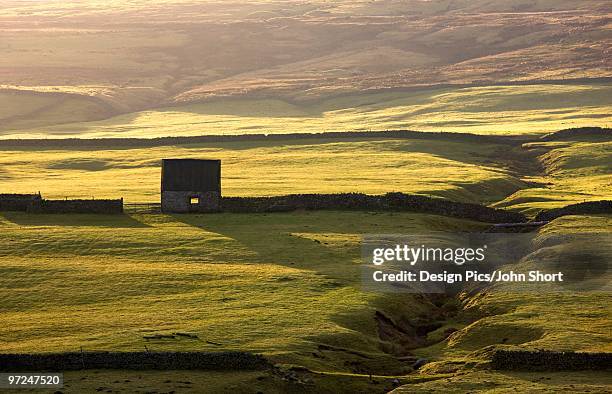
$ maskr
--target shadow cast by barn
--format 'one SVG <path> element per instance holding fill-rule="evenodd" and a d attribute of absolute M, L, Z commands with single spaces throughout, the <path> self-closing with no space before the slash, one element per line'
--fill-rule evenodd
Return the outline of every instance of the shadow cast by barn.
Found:
<path fill-rule="evenodd" d="M 152 227 L 127 214 L 114 214 L 110 215 L 92 214 L 32 214 L 20 212 L 2 212 L 0 215 L 0 220 L 3 219 L 11 223 L 21 226 L 30 226 L 35 227 L 46 226 L 69 227 L 93 227 L 116 228 L 143 228 Z"/>

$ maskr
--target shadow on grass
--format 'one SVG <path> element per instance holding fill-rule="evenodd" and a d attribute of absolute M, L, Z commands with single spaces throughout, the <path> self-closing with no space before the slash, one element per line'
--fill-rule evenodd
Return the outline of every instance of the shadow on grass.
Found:
<path fill-rule="evenodd" d="M 361 277 L 361 264 L 357 264 L 360 257 L 360 242 L 343 241 L 327 244 L 326 234 L 352 235 L 377 232 L 382 222 L 396 220 L 398 215 L 387 213 L 361 212 L 357 213 L 332 211 L 320 212 L 298 211 L 291 213 L 249 214 L 170 215 L 177 222 L 229 237 L 257 253 L 257 261 L 310 271 L 324 279 L 315 289 L 323 300 L 327 297 L 340 297 L 344 294 L 353 294 L 360 289 Z M 389 308 L 388 315 L 400 308 L 424 309 L 412 303 L 413 299 L 405 294 L 381 294 L 358 297 L 363 304 L 356 305 L 339 298 L 338 303 L 348 302 L 345 310 L 329 315 L 329 321 L 347 329 L 343 332 L 327 333 L 312 332 L 303 337 L 307 344 L 295 345 L 297 353 L 290 355 L 286 361 L 290 363 L 298 362 L 307 365 L 322 365 L 355 373 L 376 374 L 405 374 L 404 365 L 377 347 L 378 336 L 374 316 L 375 310 Z M 314 358 L 298 354 L 315 354 Z M 304 304 L 312 299 L 303 299 Z"/>
<path fill-rule="evenodd" d="M 257 254 L 259 259 L 263 262 L 275 263 L 291 267 L 310 270 L 339 279 L 340 265 L 349 258 L 345 255 L 337 252 L 320 242 L 294 235 L 292 233 L 312 233 L 347 232 L 346 224 L 335 220 L 321 222 L 316 215 L 275 213 L 273 214 L 214 214 L 203 215 L 179 214 L 171 215 L 174 220 L 198 228 L 226 236 L 242 244 Z"/>
<path fill-rule="evenodd" d="M 207 231 L 216 233 L 230 238 L 250 249 L 257 255 L 256 260 L 262 263 L 270 263 L 313 272 L 325 281 L 317 288 L 322 294 L 345 287 L 358 287 L 360 282 L 360 265 L 354 262 L 360 255 L 359 244 L 344 250 L 338 250 L 325 243 L 324 235 L 329 233 L 352 234 L 361 230 L 354 220 L 348 218 L 351 214 L 332 212 L 318 213 L 297 212 L 293 213 L 249 214 L 229 214 L 195 215 L 185 214 L 171 215 L 174 220 Z M 358 330 L 360 323 L 355 322 L 355 310 L 332 317 L 332 321 L 345 327 Z M 329 343 L 344 342 L 338 337 L 321 337 L 314 332 L 308 339 L 314 343 Z M 311 234 L 313 238 L 301 237 L 300 233 Z M 370 320 L 371 316 L 367 315 L 364 319 Z M 368 216 L 366 212 L 359 216 Z"/>
<path fill-rule="evenodd" d="M 32 214 L 20 212 L 1 212 L 0 217 L 10 222 L 22 226 L 31 226 L 86 227 L 125 228 L 146 228 L 150 226 L 137 220 L 131 216 L 126 214 L 107 215 L 97 214 Z"/>

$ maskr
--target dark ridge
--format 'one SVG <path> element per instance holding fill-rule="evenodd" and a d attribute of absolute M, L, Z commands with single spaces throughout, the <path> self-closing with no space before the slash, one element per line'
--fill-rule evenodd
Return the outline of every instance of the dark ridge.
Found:
<path fill-rule="evenodd" d="M 532 351 L 522 350 L 496 350 L 493 354 L 491 361 L 491 368 L 498 370 L 548 371 L 566 371 L 589 370 L 607 370 L 612 369 L 612 353 L 606 352 L 595 353 L 577 352 Z"/>
<path fill-rule="evenodd" d="M 407 130 L 388 130 L 384 131 L 325 132 L 317 133 L 266 134 L 222 135 L 211 135 L 172 137 L 144 138 L 106 138 L 90 139 L 68 138 L 32 139 L 8 139 L 0 140 L 0 148 L 9 147 L 38 147 L 42 148 L 59 147 L 109 147 L 113 148 L 122 147 L 151 147 L 206 143 L 257 141 L 276 141 L 310 139 L 418 139 L 426 140 L 431 139 L 441 139 L 453 141 L 482 142 L 514 144 L 531 140 L 526 136 L 498 136 L 480 135 L 468 133 L 426 132 Z"/>
<path fill-rule="evenodd" d="M 215 370 L 219 371 L 250 370 L 261 370 L 270 368 L 270 363 L 263 356 L 246 352 L 231 351 L 233 352 L 78 352 L 56 353 L 26 354 L 0 354 L 0 371 L 64 371 L 94 369 L 154 370 Z"/>
<path fill-rule="evenodd" d="M 566 129 L 555 132 L 542 136 L 541 140 L 547 141 L 551 141 L 569 139 L 575 138 L 594 137 L 603 137 L 607 139 L 612 140 L 612 128 L 592 127 L 580 127 L 578 128 L 574 128 Z"/>
<path fill-rule="evenodd" d="M 221 210 L 226 212 L 245 213 L 284 212 L 299 210 L 344 210 L 367 211 L 402 211 L 434 214 L 478 221 L 488 223 L 511 223 L 527 222 L 527 218 L 520 213 L 496 209 L 476 204 L 464 203 L 418 195 L 412 195 L 401 193 L 388 193 L 384 195 L 369 195 L 358 193 L 342 193 L 338 194 L 299 194 L 269 197 L 223 197 L 221 203 Z"/>
<path fill-rule="evenodd" d="M 570 215 L 593 214 L 612 214 L 612 200 L 602 200 L 600 201 L 595 201 L 573 204 L 560 208 L 552 209 L 541 212 L 535 217 L 534 221 L 539 222 L 546 221 L 550 221 L 560 217 Z"/>

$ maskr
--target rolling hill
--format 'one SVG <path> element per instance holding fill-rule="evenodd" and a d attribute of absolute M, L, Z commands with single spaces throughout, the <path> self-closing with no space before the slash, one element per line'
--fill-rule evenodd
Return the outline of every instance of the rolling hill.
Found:
<path fill-rule="evenodd" d="M 348 392 L 388 392 L 400 385 L 398 392 L 463 392 L 492 388 L 533 392 L 538 390 L 603 392 L 609 384 L 609 373 L 588 371 L 546 372 L 493 371 L 485 368 L 487 349 L 496 348 L 610 352 L 610 294 L 606 289 L 578 292 L 543 291 L 544 287 L 516 293 L 509 283 L 482 293 L 465 292 L 446 298 L 417 294 L 364 291 L 360 271 L 362 236 L 372 234 L 486 231 L 490 224 L 442 216 L 405 212 L 302 211 L 279 213 L 164 214 L 133 202 L 154 202 L 159 192 L 159 157 L 170 153 L 188 157 L 216 156 L 224 160 L 224 193 L 235 195 L 267 195 L 295 190 L 309 192 L 366 191 L 372 193 L 399 190 L 473 202 L 485 202 L 528 213 L 586 200 L 611 199 L 609 137 L 530 138 L 498 138 L 499 142 L 465 142 L 444 134 L 429 138 L 411 139 L 276 140 L 142 148 L 3 148 L 0 152 L 0 187 L 23 191 L 41 188 L 43 193 L 58 198 L 70 193 L 103 196 L 124 192 L 128 203 L 125 215 L 0 213 L 0 296 L 5 300 L 0 306 L 4 324 L 0 329 L 0 348 L 5 352 L 30 352 L 115 350 L 188 351 L 242 350 L 261 352 L 278 365 L 274 372 L 130 371 L 115 370 L 66 372 L 67 392 L 90 392 L 102 387 L 120 392 L 177 387 L 183 392 L 198 392 L 203 385 L 221 392 Z M 559 217 L 534 232 L 539 248 L 505 267 L 515 270 L 541 266 L 560 245 L 545 243 L 557 236 L 599 234 L 579 244 L 579 251 L 608 257 L 610 226 L 609 213 Z M 398 327 L 439 323 L 419 338 L 407 337 L 408 331 L 391 330 L 380 318 L 381 314 Z M 312 382 L 306 385 L 285 380 L 281 371 L 295 371 Z M 414 357 L 426 358 L 430 363 L 412 374 Z"/>
<path fill-rule="evenodd" d="M 612 8 L 609 0 L 202 0 L 0 0 L 0 193 L 41 193 L 47 199 L 125 198 L 123 214 L 56 214 L 0 211 L 0 350 L 28 360 L 43 352 L 81 352 L 79 371 L 66 371 L 64 392 L 249 392 L 284 393 L 369 392 L 608 392 L 612 384 L 609 372 L 583 370 L 584 364 L 567 371 L 496 370 L 491 361 L 495 351 L 609 353 L 611 349 L 610 269 L 592 273 L 590 261 L 610 263 L 612 140 Z M 574 292 L 573 282 L 521 290 L 512 283 L 487 284 L 483 292 L 466 285 L 446 294 L 367 291 L 363 279 L 363 244 L 367 234 L 485 233 L 531 231 L 530 247 L 504 260 L 501 270 L 562 269 L 578 275 L 578 284 L 598 285 Z M 298 193 L 405 193 L 432 197 L 431 204 L 455 207 L 449 200 L 508 210 L 521 221 L 494 226 L 445 208 L 434 212 L 304 210 L 257 213 L 174 214 L 160 212 L 160 161 L 164 158 L 211 158 L 223 160 L 223 197 L 276 196 Z M 267 371 L 86 370 L 84 354 L 98 351 L 186 352 L 237 351 L 263 354 L 274 366 Z M 570 209 L 561 218 L 547 211 L 583 202 L 597 211 Z M 415 132 L 375 133 L 386 130 L 419 130 Z M 281 203 L 269 211 L 285 211 Z"/>
<path fill-rule="evenodd" d="M 401 93 L 404 100 L 418 100 L 422 90 L 463 88 L 526 83 L 530 84 L 551 83 L 575 85 L 597 83 L 610 86 L 610 7 L 607 1 L 516 0 L 501 2 L 478 0 L 343 1 L 337 2 L 310 0 L 294 4 L 281 1 L 230 2 L 158 1 L 103 2 L 90 0 L 76 4 L 59 1 L 4 1 L 0 2 L 0 103 L 0 133 L 19 130 L 39 136 L 32 128 L 68 123 L 102 120 L 116 115 L 160 108 L 189 105 L 229 99 L 271 99 L 299 107 L 299 111 L 308 111 L 314 106 L 324 106 L 334 97 L 351 97 L 374 93 Z M 362 128 L 380 120 L 375 116 L 341 127 Z M 599 108 L 584 107 L 609 114 L 610 100 L 599 101 Z M 543 119 L 540 128 L 550 130 L 560 128 Z M 428 126 L 418 119 L 400 124 Z M 460 125 L 437 123 L 430 127 L 449 128 Z M 467 121 L 459 114 L 453 114 L 451 122 Z M 391 118 L 381 128 L 398 126 Z M 597 125 L 610 124 L 605 116 Z M 537 129 L 539 118 L 530 119 Z M 505 100 L 515 100 L 512 91 Z M 568 110 L 563 104 L 557 110 Z M 355 108 L 347 104 L 347 112 Z"/>

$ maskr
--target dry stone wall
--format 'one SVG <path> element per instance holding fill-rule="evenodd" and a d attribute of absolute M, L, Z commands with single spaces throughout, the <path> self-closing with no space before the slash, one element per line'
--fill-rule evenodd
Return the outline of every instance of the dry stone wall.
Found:
<path fill-rule="evenodd" d="M 160 370 L 259 370 L 269 368 L 270 364 L 263 356 L 245 352 L 73 352 L 69 353 L 14 354 L 0 354 L 0 371 L 63 371 L 93 369 Z"/>
<path fill-rule="evenodd" d="M 595 370 L 608 370 L 612 369 L 612 353 L 563 352 L 545 351 L 527 351 L 497 350 L 493 355 L 491 361 L 492 369 L 503 370 L 549 371 Z"/>
<path fill-rule="evenodd" d="M 612 201 L 608 200 L 603 200 L 599 201 L 585 202 L 570 205 L 560 208 L 544 211 L 536 216 L 535 221 L 550 221 L 563 216 L 572 215 L 595 214 L 612 214 Z"/>
<path fill-rule="evenodd" d="M 40 202 L 41 198 L 40 194 L 0 194 L 0 211 L 26 211 L 33 204 Z"/>
<path fill-rule="evenodd" d="M 412 195 L 400 193 L 390 193 L 383 195 L 369 195 L 357 193 L 342 193 L 340 194 L 299 194 L 270 197 L 223 197 L 221 201 L 221 209 L 226 212 L 249 213 L 272 212 L 286 212 L 298 210 L 340 210 L 371 211 L 403 211 L 435 214 L 473 220 L 490 223 L 509 223 L 526 222 L 527 218 L 523 214 L 491 208 L 477 204 L 463 203 L 417 195 Z"/>

